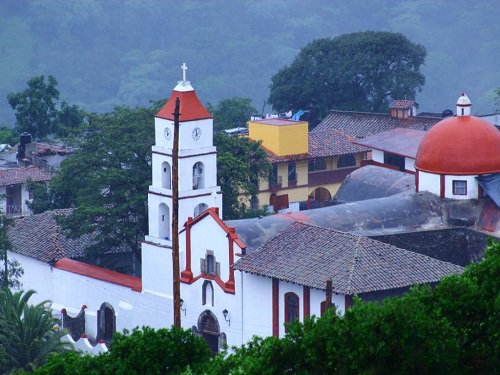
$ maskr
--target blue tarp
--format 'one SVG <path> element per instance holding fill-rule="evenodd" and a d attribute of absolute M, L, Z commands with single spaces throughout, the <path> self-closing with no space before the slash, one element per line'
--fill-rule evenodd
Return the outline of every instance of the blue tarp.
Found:
<path fill-rule="evenodd" d="M 497 206 L 500 207 L 500 174 L 489 174 L 487 175 L 483 175 L 476 177 L 479 184 L 490 198 L 494 201 Z"/>

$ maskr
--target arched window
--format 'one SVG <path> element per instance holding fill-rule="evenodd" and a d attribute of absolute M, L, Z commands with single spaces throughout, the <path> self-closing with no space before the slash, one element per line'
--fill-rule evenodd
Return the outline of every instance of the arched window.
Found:
<path fill-rule="evenodd" d="M 206 259 L 206 264 L 207 274 L 210 275 L 215 275 L 215 258 L 213 255 L 209 254 L 207 254 Z"/>
<path fill-rule="evenodd" d="M 292 292 L 287 292 L 284 297 L 285 301 L 285 323 L 291 323 L 294 321 L 299 319 L 299 298 L 296 294 Z"/>
<path fill-rule="evenodd" d="M 199 162 L 197 162 L 193 167 L 193 190 L 199 189 L 203 189 L 204 187 L 204 167 L 203 163 Z"/>
<path fill-rule="evenodd" d="M 337 162 L 337 168 L 344 168 L 349 167 L 356 166 L 356 160 L 353 154 L 348 154 L 340 156 Z"/>
<path fill-rule="evenodd" d="M 205 280 L 202 287 L 202 303 L 203 305 L 210 304 L 208 305 L 214 306 L 214 291 L 213 286 L 211 281 L 207 280 Z"/>
<path fill-rule="evenodd" d="M 199 215 L 208 209 L 208 205 L 204 203 L 201 203 L 196 206 L 194 210 L 194 217 L 198 216 Z"/>
<path fill-rule="evenodd" d="M 101 306 L 97 312 L 98 328 L 98 339 L 102 339 L 106 341 L 111 340 L 113 335 L 116 330 L 116 319 L 115 312 L 111 304 L 104 302 Z"/>
<path fill-rule="evenodd" d="M 170 221 L 169 208 L 165 203 L 161 203 L 159 207 L 159 238 L 169 240 L 170 238 Z"/>
<path fill-rule="evenodd" d="M 162 187 L 167 189 L 171 189 L 171 168 L 169 163 L 167 162 L 163 162 L 162 165 Z"/>

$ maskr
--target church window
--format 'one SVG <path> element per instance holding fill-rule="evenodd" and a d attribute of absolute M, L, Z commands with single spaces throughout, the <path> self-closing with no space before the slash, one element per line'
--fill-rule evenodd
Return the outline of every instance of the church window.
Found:
<path fill-rule="evenodd" d="M 216 261 L 216 259 L 212 250 L 207 250 L 206 257 L 201 259 L 201 273 L 206 275 L 219 276 L 220 276 L 220 263 Z"/>
<path fill-rule="evenodd" d="M 159 238 L 169 240 L 170 234 L 170 221 L 169 208 L 165 203 L 161 203 L 159 207 Z"/>
<path fill-rule="evenodd" d="M 299 298 L 296 294 L 292 292 L 289 292 L 285 294 L 285 323 L 291 323 L 294 321 L 299 319 Z"/>
<path fill-rule="evenodd" d="M 104 302 L 101 306 L 97 313 L 98 317 L 97 316 L 98 324 L 98 339 L 102 339 L 106 341 L 111 340 L 113 335 L 116 330 L 116 319 L 115 312 L 111 304 Z"/>
<path fill-rule="evenodd" d="M 204 188 L 204 167 L 203 163 L 199 162 L 197 162 L 193 167 L 193 190 L 202 189 Z"/>
<path fill-rule="evenodd" d="M 162 188 L 169 189 L 171 189 L 171 168 L 169 163 L 167 162 L 163 162 L 162 165 Z"/>
<path fill-rule="evenodd" d="M 453 185 L 453 194 L 456 195 L 467 195 L 467 181 L 463 180 L 453 180 L 452 187 Z"/>
<path fill-rule="evenodd" d="M 356 160 L 353 154 L 347 154 L 345 155 L 341 155 L 338 160 L 337 163 L 337 168 L 343 168 L 356 166 Z"/>
<path fill-rule="evenodd" d="M 213 286 L 211 281 L 207 280 L 205 280 L 202 287 L 202 304 L 205 305 L 210 304 L 208 305 L 214 306 L 214 291 Z"/>
<path fill-rule="evenodd" d="M 208 209 L 208 205 L 204 203 L 201 203 L 196 206 L 194 210 L 194 217 L 198 216 L 199 215 Z"/>
<path fill-rule="evenodd" d="M 207 263 L 207 274 L 211 275 L 215 274 L 215 259 L 213 255 L 207 255 L 206 261 Z"/>

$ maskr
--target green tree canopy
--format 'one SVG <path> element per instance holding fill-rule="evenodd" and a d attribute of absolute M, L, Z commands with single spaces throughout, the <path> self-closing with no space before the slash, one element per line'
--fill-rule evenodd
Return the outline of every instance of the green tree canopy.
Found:
<path fill-rule="evenodd" d="M 252 215 L 252 211 L 247 209 L 245 203 L 256 198 L 258 191 L 259 179 L 267 179 L 270 173 L 271 165 L 264 150 L 260 147 L 260 143 L 248 139 L 243 137 L 237 137 L 229 136 L 223 133 L 217 133 L 214 138 L 214 142 L 217 147 L 217 174 L 218 184 L 221 188 L 223 195 L 223 211 L 224 219 L 234 219 Z"/>
<path fill-rule="evenodd" d="M 57 113 L 56 104 L 59 98 L 59 92 L 57 88 L 57 81 L 53 76 L 49 75 L 46 82 L 44 74 L 32 78 L 27 82 L 28 88 L 18 93 L 9 93 L 7 97 L 9 103 L 16 112 L 16 129 L 19 133 L 26 132 L 30 133 L 35 138 L 43 138 L 54 131 L 56 116 Z"/>
<path fill-rule="evenodd" d="M 52 356 L 44 368 L 37 370 L 36 374 L 69 374 L 73 375 L 86 374 L 145 374 L 194 374 L 203 373 L 202 370 L 208 363 L 210 356 L 209 348 L 203 338 L 192 334 L 192 331 L 173 328 L 156 330 L 144 326 L 141 330 L 135 329 L 130 333 L 126 331 L 122 334 L 115 333 L 109 352 L 94 357 L 88 356 L 82 356 L 74 352 L 70 352 Z"/>
<path fill-rule="evenodd" d="M 423 46 L 411 42 L 403 35 L 398 33 L 369 31 L 342 35 L 334 38 L 316 39 L 303 48 L 290 66 L 286 66 L 273 76 L 270 91 L 269 101 L 277 111 L 300 110 L 309 110 L 310 120 L 313 126 L 332 109 L 353 110 L 373 112 L 385 112 L 393 99 L 413 99 L 426 81 L 420 70 L 427 52 Z"/>
<path fill-rule="evenodd" d="M 85 234 L 93 234 L 97 242 L 88 249 L 89 255 L 102 253 L 114 247 L 128 246 L 140 260 L 140 242 L 147 231 L 147 193 L 151 180 L 151 147 L 154 142 L 154 115 L 157 111 L 159 104 L 155 104 L 148 108 L 136 108 L 118 107 L 111 113 L 99 115 L 91 115 L 87 125 L 79 130 L 77 142 L 78 149 L 76 153 L 62 162 L 59 170 L 51 181 L 48 190 L 43 185 L 32 183 L 28 186 L 33 194 L 33 203 L 31 207 L 36 213 L 55 208 L 74 208 L 73 214 L 60 218 L 60 223 L 70 237 L 79 237 Z"/>
<path fill-rule="evenodd" d="M 0 367 L 3 373 L 8 373 L 15 370 L 33 370 L 39 366 L 44 364 L 49 354 L 64 351 L 69 345 L 61 341 L 63 332 L 56 329 L 56 322 L 52 315 L 47 301 L 34 305 L 27 303 L 35 291 L 19 292 L 13 293 L 8 289 L 1 289 L 0 294 Z"/>
<path fill-rule="evenodd" d="M 258 112 L 252 104 L 251 98 L 233 97 L 232 98 L 222 99 L 213 107 L 209 102 L 208 109 L 211 112 L 214 118 L 214 130 L 218 132 L 227 129 L 246 126 L 246 122 L 249 121 L 251 116 L 255 116 Z"/>

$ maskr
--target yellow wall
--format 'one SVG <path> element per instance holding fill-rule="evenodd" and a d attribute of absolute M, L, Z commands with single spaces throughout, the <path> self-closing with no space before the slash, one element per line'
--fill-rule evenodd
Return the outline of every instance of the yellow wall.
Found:
<path fill-rule="evenodd" d="M 262 141 L 262 145 L 277 155 L 281 156 L 299 154 L 303 154 L 308 152 L 308 123 L 304 121 L 293 122 L 290 120 L 285 120 L 291 123 L 290 124 L 284 125 L 274 125 L 270 123 L 266 123 L 264 119 L 257 121 L 248 121 L 249 134 L 249 138 L 256 141 Z M 272 120 L 279 121 L 279 120 L 271 119 L 268 121 L 272 122 Z"/>

